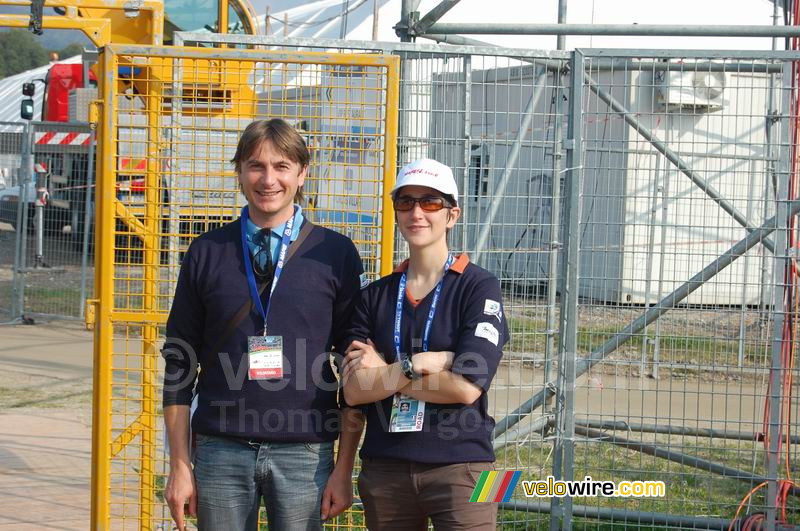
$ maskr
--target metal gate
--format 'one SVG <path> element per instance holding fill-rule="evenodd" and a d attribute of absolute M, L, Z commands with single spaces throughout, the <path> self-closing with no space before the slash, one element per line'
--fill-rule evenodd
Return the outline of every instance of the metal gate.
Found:
<path fill-rule="evenodd" d="M 102 110 L 98 136 L 97 253 L 96 294 L 89 317 L 95 328 L 95 373 L 93 423 L 92 528 L 171 528 L 169 512 L 162 497 L 167 471 L 160 403 L 160 344 L 182 256 L 194 236 L 237 218 L 243 201 L 231 163 L 240 132 L 253 119 L 282 117 L 302 132 L 313 154 L 304 192 L 307 199 L 305 210 L 309 219 L 352 237 L 361 254 L 366 270 L 373 279 L 390 271 L 393 245 L 391 208 L 385 207 L 395 168 L 399 59 L 391 56 L 368 54 L 340 54 L 232 49 L 120 46 L 106 46 L 100 56 Z"/>

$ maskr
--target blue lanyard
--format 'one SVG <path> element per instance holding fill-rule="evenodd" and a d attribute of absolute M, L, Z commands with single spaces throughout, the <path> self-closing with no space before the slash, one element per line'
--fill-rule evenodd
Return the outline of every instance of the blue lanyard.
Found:
<path fill-rule="evenodd" d="M 396 305 L 396 312 L 394 324 L 394 343 L 396 360 L 401 360 L 401 328 L 403 301 L 405 295 L 407 280 L 406 272 L 403 272 L 399 284 Z M 454 261 L 454 257 L 450 253 L 444 267 L 444 274 L 436 286 L 433 298 L 424 329 L 422 347 L 423 352 L 428 351 L 430 331 L 443 284 L 445 275 Z"/>
<path fill-rule="evenodd" d="M 295 218 L 298 208 L 295 204 L 292 217 L 287 222 L 282 237 L 278 260 L 274 270 L 274 274 L 266 309 L 263 307 L 257 287 L 252 265 L 249 254 L 249 248 L 247 242 L 247 222 L 249 218 L 248 207 L 244 206 L 242 209 L 240 218 L 242 246 L 245 269 L 251 296 L 264 320 L 264 334 L 266 337 L 267 325 L 267 317 L 272 300 L 272 295 L 274 292 L 283 269 L 285 259 L 289 245 Z M 266 252 L 270 252 L 268 248 Z"/>

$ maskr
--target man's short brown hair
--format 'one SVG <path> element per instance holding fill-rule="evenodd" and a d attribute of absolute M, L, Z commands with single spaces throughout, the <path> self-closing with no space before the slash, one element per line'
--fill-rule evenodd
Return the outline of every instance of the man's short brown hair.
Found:
<path fill-rule="evenodd" d="M 284 120 L 277 118 L 266 120 L 258 120 L 249 124 L 240 137 L 235 154 L 231 160 L 238 178 L 241 174 L 241 163 L 250 157 L 257 148 L 265 141 L 270 141 L 276 150 L 284 156 L 301 166 L 301 170 L 308 167 L 310 160 L 310 154 L 303 138 L 291 125 Z M 300 203 L 303 199 L 303 189 L 299 187 L 295 196 L 295 202 Z"/>

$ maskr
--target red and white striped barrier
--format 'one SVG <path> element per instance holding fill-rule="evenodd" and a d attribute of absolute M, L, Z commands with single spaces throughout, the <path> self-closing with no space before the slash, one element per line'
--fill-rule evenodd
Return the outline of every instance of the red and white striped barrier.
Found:
<path fill-rule="evenodd" d="M 142 158 L 120 157 L 119 162 L 120 170 L 127 171 L 142 171 L 146 170 L 147 164 L 147 159 Z"/>
<path fill-rule="evenodd" d="M 90 133 L 66 132 L 54 132 L 35 132 L 35 145 L 51 145 L 74 146 L 88 146 L 90 143 Z"/>

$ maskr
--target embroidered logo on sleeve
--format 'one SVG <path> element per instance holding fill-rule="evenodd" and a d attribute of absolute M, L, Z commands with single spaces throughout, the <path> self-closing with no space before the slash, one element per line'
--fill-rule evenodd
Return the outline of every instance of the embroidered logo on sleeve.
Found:
<path fill-rule="evenodd" d="M 497 346 L 499 342 L 499 334 L 498 330 L 494 326 L 494 325 L 488 322 L 482 322 L 477 325 L 475 332 L 475 337 L 480 337 L 486 339 L 492 343 Z"/>
<path fill-rule="evenodd" d="M 359 278 L 360 280 L 360 289 L 364 289 L 370 282 L 367 272 L 361 274 Z"/>
<path fill-rule="evenodd" d="M 499 321 L 502 321 L 502 310 L 500 302 L 489 299 L 486 298 L 483 313 L 483 314 L 497 317 Z"/>

